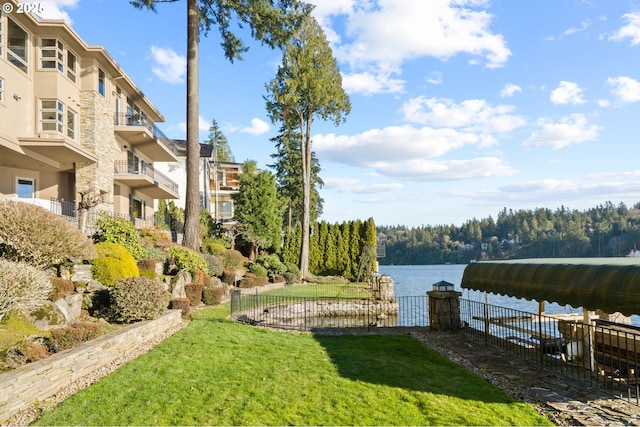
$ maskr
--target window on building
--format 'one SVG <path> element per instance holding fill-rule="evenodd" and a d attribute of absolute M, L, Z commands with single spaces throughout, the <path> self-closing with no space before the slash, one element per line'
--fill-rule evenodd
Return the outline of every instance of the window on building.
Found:
<path fill-rule="evenodd" d="M 31 178 L 20 178 L 20 177 L 16 179 L 16 193 L 18 198 L 35 198 L 35 180 Z"/>
<path fill-rule="evenodd" d="M 65 107 L 63 103 L 57 100 L 43 99 L 41 102 L 41 129 L 44 131 L 53 131 L 61 133 L 64 133 L 65 119 Z"/>
<path fill-rule="evenodd" d="M 7 57 L 8 61 L 27 74 L 28 71 L 28 33 L 25 31 L 12 20 L 8 18 L 7 36 L 8 44 Z"/>
<path fill-rule="evenodd" d="M 77 113 L 70 109 L 67 109 L 67 136 L 72 139 L 76 140 L 76 129 L 77 117 Z"/>
<path fill-rule="evenodd" d="M 76 82 L 77 70 L 77 58 L 72 52 L 68 51 L 67 52 L 67 76 L 71 81 Z"/>
<path fill-rule="evenodd" d="M 218 220 L 219 219 L 229 219 L 233 218 L 233 201 L 218 201 L 216 211 Z"/>
<path fill-rule="evenodd" d="M 98 72 L 98 91 L 100 95 L 105 96 L 106 92 L 106 76 L 105 72 L 101 69 L 99 69 Z"/>
<path fill-rule="evenodd" d="M 131 196 L 130 203 L 130 213 L 133 218 L 141 219 L 145 218 L 146 202 L 143 200 L 134 196 Z"/>
<path fill-rule="evenodd" d="M 40 66 L 44 69 L 57 69 L 61 72 L 64 72 L 65 53 L 64 44 L 56 38 L 42 38 L 40 41 Z"/>
<path fill-rule="evenodd" d="M 0 103 L 3 102 L 4 102 L 4 79 L 0 77 Z"/>

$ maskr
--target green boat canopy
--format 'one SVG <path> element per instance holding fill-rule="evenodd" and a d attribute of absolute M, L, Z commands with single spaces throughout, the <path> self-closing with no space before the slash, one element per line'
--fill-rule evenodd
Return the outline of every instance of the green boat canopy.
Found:
<path fill-rule="evenodd" d="M 593 310 L 599 309 L 609 313 L 620 312 L 625 315 L 640 314 L 640 258 L 564 258 L 562 259 L 529 259 L 502 261 L 486 261 L 471 263 L 465 268 L 461 284 L 462 288 L 539 301 L 545 301 Z"/>

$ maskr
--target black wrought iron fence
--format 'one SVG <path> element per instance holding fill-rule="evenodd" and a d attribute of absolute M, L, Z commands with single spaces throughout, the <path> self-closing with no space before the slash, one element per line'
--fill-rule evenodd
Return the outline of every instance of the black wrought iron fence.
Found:
<path fill-rule="evenodd" d="M 515 354 L 545 370 L 552 371 L 640 406 L 640 328 L 629 325 L 595 319 L 589 323 L 584 322 L 581 314 L 573 315 L 540 315 L 469 300 L 461 300 L 461 319 L 464 325 L 463 332 L 471 335 L 489 345 L 497 347 Z"/>
<path fill-rule="evenodd" d="M 359 298 L 310 297 L 258 294 L 243 294 L 238 289 L 231 294 L 231 318 L 251 324 L 288 329 L 305 330 L 328 328 L 363 328 L 428 326 L 428 312 L 426 296 L 408 297 L 401 297 L 391 300 L 377 300 L 369 298 Z"/>

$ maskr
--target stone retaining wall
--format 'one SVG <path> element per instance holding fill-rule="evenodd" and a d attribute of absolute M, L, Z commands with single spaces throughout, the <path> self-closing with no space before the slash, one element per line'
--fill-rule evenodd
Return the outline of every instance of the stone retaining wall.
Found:
<path fill-rule="evenodd" d="M 171 310 L 166 314 L 155 320 L 132 324 L 119 331 L 104 336 L 36 362 L 30 363 L 12 371 L 0 374 L 0 425 L 5 424 L 12 416 L 38 402 L 45 401 L 75 381 L 91 374 L 102 367 L 128 354 L 135 352 L 137 348 L 151 342 L 182 323 L 181 310 Z"/>

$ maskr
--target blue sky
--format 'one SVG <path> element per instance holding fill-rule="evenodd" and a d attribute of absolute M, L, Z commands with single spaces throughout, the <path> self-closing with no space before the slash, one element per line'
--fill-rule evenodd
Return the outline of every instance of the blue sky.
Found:
<path fill-rule="evenodd" d="M 523 209 L 568 207 L 581 210 L 610 201 L 631 206 L 640 200 L 640 0 L 311 0 L 317 6 L 314 12 L 332 45 L 352 104 L 351 113 L 340 127 L 316 120 L 313 127 L 313 145 L 322 166 L 324 209 L 323 219 L 332 222 L 373 217 L 378 225 L 462 224 L 468 219 L 495 216 L 502 208 Z M 133 8 L 127 0 L 42 0 L 46 17 L 65 18 L 89 45 L 103 45 L 167 119 L 160 127 L 172 138 L 185 137 L 186 3 L 158 4 L 158 13 Z M 206 139 L 211 119 L 217 120 L 228 138 L 237 162 L 254 159 L 261 168 L 269 164 L 275 150 L 269 139 L 276 135 L 278 126 L 270 123 L 265 110 L 265 83 L 274 77 L 282 54 L 244 38 L 251 47 L 242 60 L 230 64 L 224 57 L 216 31 L 202 38 L 200 52 L 200 91 L 201 139 Z"/>

